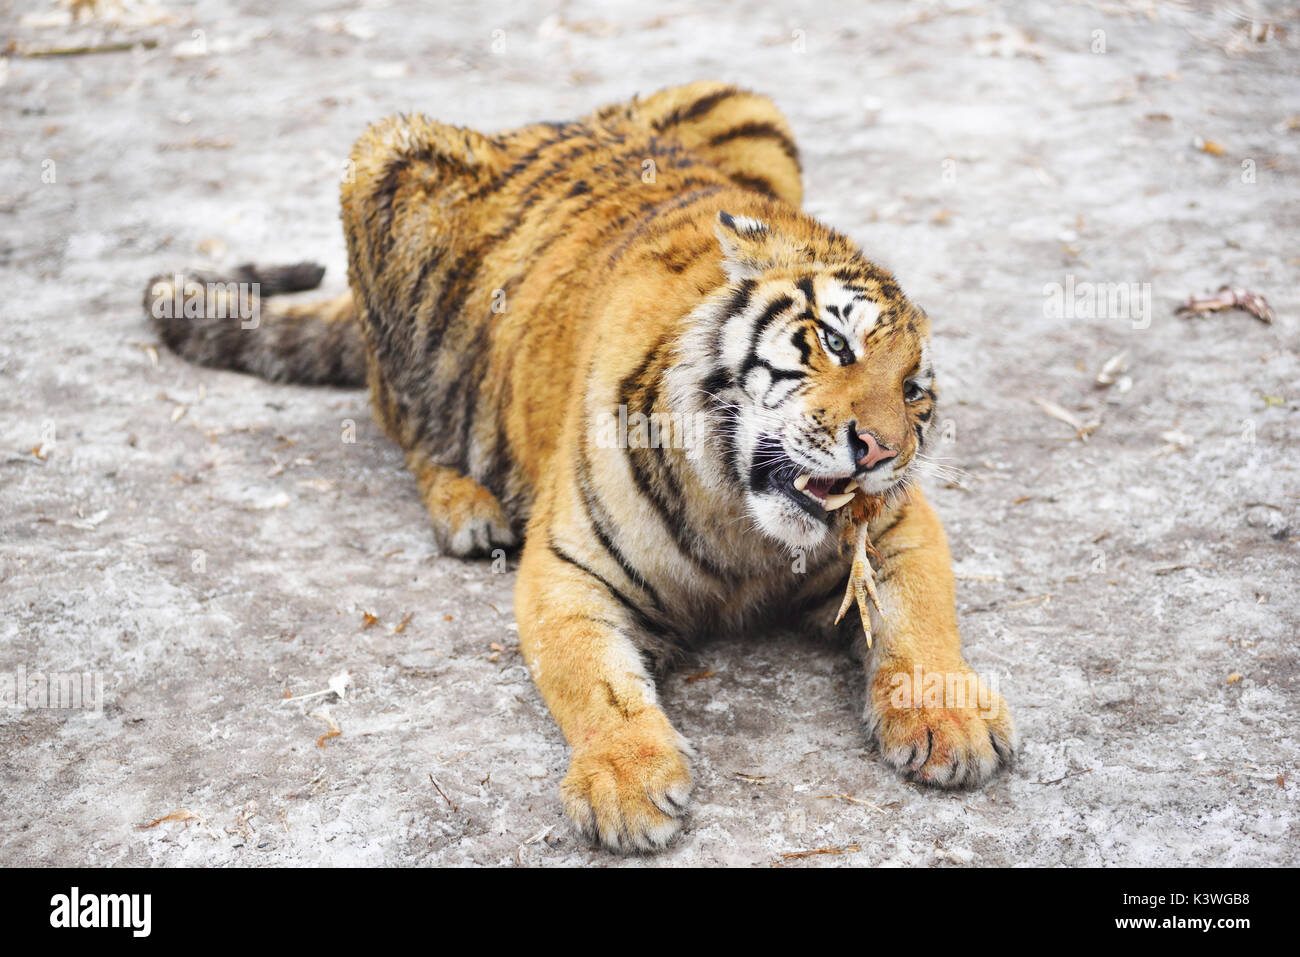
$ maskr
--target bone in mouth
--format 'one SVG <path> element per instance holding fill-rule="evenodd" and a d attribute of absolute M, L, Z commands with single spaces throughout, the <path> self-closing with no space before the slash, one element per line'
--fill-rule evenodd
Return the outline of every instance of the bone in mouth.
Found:
<path fill-rule="evenodd" d="M 856 601 L 867 648 L 872 648 L 873 638 L 868 601 L 884 621 L 886 618 L 874 580 L 874 571 L 869 554 L 880 557 L 869 537 L 868 526 L 884 510 L 884 499 L 878 496 L 869 496 L 864 492 L 849 510 L 849 520 L 843 532 L 845 540 L 853 540 L 852 559 L 844 598 L 835 619 L 836 626 Z M 905 493 L 899 506 L 906 507 L 907 501 Z"/>

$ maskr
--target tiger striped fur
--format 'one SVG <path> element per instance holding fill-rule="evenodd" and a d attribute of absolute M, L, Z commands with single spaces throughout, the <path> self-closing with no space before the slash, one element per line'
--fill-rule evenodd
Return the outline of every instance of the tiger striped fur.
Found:
<path fill-rule="evenodd" d="M 391 117 L 369 128 L 355 145 L 341 197 L 351 293 L 325 307 L 264 305 L 257 348 L 285 346 L 292 358 L 254 360 L 235 334 L 196 331 L 173 319 L 156 319 L 165 342 L 197 361 L 316 382 L 353 379 L 339 351 L 361 347 L 376 418 L 405 451 L 443 549 L 462 556 L 523 543 L 515 597 L 521 652 L 573 752 L 562 790 L 564 809 L 582 830 L 618 851 L 664 847 L 684 825 L 692 752 L 658 705 L 651 669 L 692 638 L 788 626 L 828 631 L 848 573 L 840 545 L 849 493 L 882 497 L 886 505 L 870 527 L 885 618 L 873 621 L 876 645 L 857 649 L 867 674 L 866 726 L 886 761 L 910 778 L 942 786 L 980 785 L 1012 757 L 1016 737 L 1008 710 L 995 693 L 989 706 L 899 704 L 899 688 L 918 693 L 922 674 L 974 677 L 960 650 L 948 546 L 937 517 L 911 479 L 934 420 L 936 388 L 928 350 L 929 320 L 851 241 L 802 214 L 800 163 L 789 125 L 767 98 L 719 84 L 702 82 L 605 108 L 577 122 L 539 124 L 492 136 L 414 116 Z M 687 441 L 665 441 L 663 429 L 697 422 Z"/>

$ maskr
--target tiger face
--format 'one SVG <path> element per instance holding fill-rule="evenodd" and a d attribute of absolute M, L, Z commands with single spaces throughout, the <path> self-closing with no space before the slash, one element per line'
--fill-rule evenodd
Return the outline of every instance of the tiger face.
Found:
<path fill-rule="evenodd" d="M 827 539 L 841 519 L 837 513 L 857 495 L 888 496 L 903 489 L 923 447 L 935 410 L 936 386 L 928 350 L 929 322 L 924 312 L 907 300 L 889 275 L 857 255 L 842 257 L 847 241 L 835 236 L 830 248 L 817 248 L 806 238 L 795 240 L 764 222 L 722 214 L 717 225 L 730 289 L 718 335 L 719 360 L 729 379 L 727 437 L 733 474 L 744 483 L 747 509 L 762 532 L 793 547 L 812 547 Z"/>

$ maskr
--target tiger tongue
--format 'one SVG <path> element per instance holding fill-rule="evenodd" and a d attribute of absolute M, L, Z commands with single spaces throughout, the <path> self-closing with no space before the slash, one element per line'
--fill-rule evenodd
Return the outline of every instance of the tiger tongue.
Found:
<path fill-rule="evenodd" d="M 819 503 L 828 511 L 833 511 L 853 500 L 856 482 L 851 479 L 831 477 L 814 477 L 808 474 L 802 474 L 793 483 L 795 489 Z M 838 494 L 834 492 L 835 488 L 842 485 Z"/>
<path fill-rule="evenodd" d="M 814 494 L 819 498 L 825 499 L 831 492 L 835 485 L 839 484 L 843 480 L 836 478 L 818 478 L 814 477 L 809 479 L 806 487 L 806 491 Z"/>

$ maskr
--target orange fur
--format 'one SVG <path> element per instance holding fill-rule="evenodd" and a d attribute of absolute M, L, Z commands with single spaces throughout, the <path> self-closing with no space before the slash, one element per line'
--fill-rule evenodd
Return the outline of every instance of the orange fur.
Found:
<path fill-rule="evenodd" d="M 352 285 L 361 305 L 377 414 L 411 457 L 436 528 L 497 527 L 502 514 L 525 533 L 515 601 L 523 654 L 574 755 L 562 789 L 566 810 L 578 825 L 615 849 L 660 847 L 680 828 L 689 782 L 689 749 L 660 709 L 642 651 L 657 650 L 657 629 L 684 634 L 754 628 L 767 615 L 845 577 L 833 543 L 814 553 L 816 570 L 801 582 L 788 574 L 788 556 L 757 543 L 740 502 L 719 492 L 691 466 L 689 450 L 610 450 L 592 443 L 593 424 L 621 403 L 657 413 L 681 408 L 670 381 L 697 348 L 688 331 L 692 312 L 750 280 L 756 294 L 805 282 L 815 298 L 832 297 L 845 271 L 878 316 L 853 365 L 838 365 L 819 348 L 808 355 L 807 413 L 835 433 L 849 421 L 907 459 L 918 451 L 934 394 L 904 404 L 901 385 L 923 362 L 930 321 L 853 244 L 802 214 L 799 166 L 789 126 L 768 100 L 716 84 L 696 84 L 601 110 L 577 124 L 537 125 L 489 137 L 411 117 L 385 120 L 360 139 L 342 196 Z M 983 779 L 1014 742 L 1008 715 L 986 721 L 972 710 L 894 709 L 887 694 L 915 666 L 963 672 L 946 542 L 922 494 L 872 509 L 888 623 L 878 622 L 867 715 L 885 757 L 906 773 L 941 783 Z M 444 384 L 474 380 L 475 405 L 462 411 Z M 429 444 L 430 416 L 454 419 L 458 434 Z M 763 224 L 762 230 L 719 225 L 730 216 Z M 425 462 L 445 463 L 432 480 Z"/>
<path fill-rule="evenodd" d="M 479 554 L 524 539 L 515 596 L 521 651 L 573 754 L 562 792 L 565 809 L 578 826 L 613 849 L 661 848 L 681 829 L 690 782 L 690 749 L 659 707 L 649 666 L 691 638 L 771 627 L 780 620 L 817 632 L 828 629 L 848 571 L 838 545 L 847 520 L 869 521 L 886 621 L 872 622 L 879 641 L 862 655 L 868 678 L 867 723 L 885 758 L 907 775 L 942 785 L 984 782 L 1011 755 L 1015 734 L 1004 705 L 990 715 L 969 707 L 898 705 L 894 694 L 918 669 L 964 675 L 947 544 L 936 516 L 909 478 L 932 423 L 936 396 L 926 348 L 930 320 L 851 241 L 801 213 L 800 165 L 789 125 L 767 98 L 703 82 L 604 108 L 575 123 L 533 125 L 490 136 L 412 116 L 388 118 L 367 130 L 354 147 L 341 201 L 352 297 L 325 310 L 331 321 L 356 316 L 376 418 L 405 451 L 442 548 L 459 555 Z M 677 445 L 603 441 L 607 425 L 637 417 L 703 417 L 703 435 Z M 851 474 L 862 489 L 851 509 L 833 510 Z M 893 455 L 878 468 L 863 463 L 873 447 Z M 222 365 L 213 336 L 196 352 Z M 316 340 L 285 333 L 303 355 Z"/>

